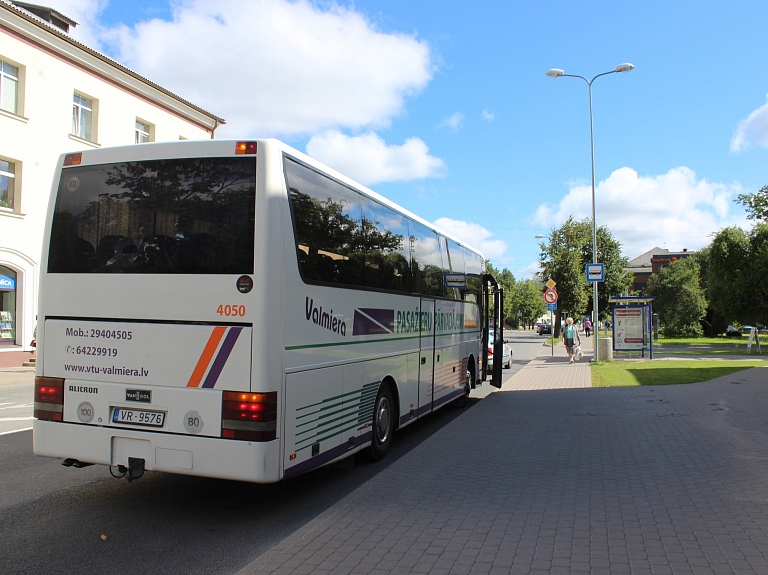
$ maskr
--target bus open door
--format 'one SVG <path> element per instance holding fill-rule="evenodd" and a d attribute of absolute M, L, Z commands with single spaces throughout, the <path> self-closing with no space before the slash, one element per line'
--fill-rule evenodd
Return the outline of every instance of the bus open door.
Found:
<path fill-rule="evenodd" d="M 503 358 L 503 290 L 492 275 L 485 273 L 482 277 L 484 310 L 482 334 L 482 362 L 481 366 L 482 380 L 486 379 L 488 375 L 489 344 L 491 332 L 493 336 L 493 356 Z M 490 384 L 498 389 L 502 387 L 502 360 L 494 361 L 492 369 Z M 490 318 L 492 312 L 494 317 L 493 326 L 490 326 Z"/>

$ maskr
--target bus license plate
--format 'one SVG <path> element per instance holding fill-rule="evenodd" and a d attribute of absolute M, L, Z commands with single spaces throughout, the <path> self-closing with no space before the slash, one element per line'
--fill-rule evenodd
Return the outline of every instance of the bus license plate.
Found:
<path fill-rule="evenodd" d="M 156 427 L 163 427 L 164 424 L 165 412 L 150 411 L 134 409 L 114 408 L 112 415 L 112 423 L 138 425 Z"/>

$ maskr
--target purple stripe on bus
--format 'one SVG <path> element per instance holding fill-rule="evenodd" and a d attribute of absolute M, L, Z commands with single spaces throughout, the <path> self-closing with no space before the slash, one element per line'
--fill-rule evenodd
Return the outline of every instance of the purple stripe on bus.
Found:
<path fill-rule="evenodd" d="M 437 408 L 445 403 L 455 399 L 466 391 L 463 389 L 457 389 L 449 394 L 434 400 L 430 403 L 424 405 L 415 410 L 414 415 L 418 417 Z M 401 424 L 403 421 L 401 418 Z"/>
<path fill-rule="evenodd" d="M 231 327 L 225 337 L 224 341 L 201 388 L 213 388 L 217 381 L 228 359 L 243 328 L 239 327 Z"/>
<path fill-rule="evenodd" d="M 454 399 L 465 393 L 465 389 L 458 389 L 444 396 L 439 398 L 440 399 L 433 400 L 433 408 L 435 409 L 441 405 Z"/>
<path fill-rule="evenodd" d="M 322 453 L 321 453 L 292 467 L 285 469 L 284 475 L 284 479 L 290 478 L 318 467 L 340 457 L 350 449 L 346 442 Z M 372 436 L 371 432 L 367 432 L 355 438 L 355 447 L 370 443 Z"/>

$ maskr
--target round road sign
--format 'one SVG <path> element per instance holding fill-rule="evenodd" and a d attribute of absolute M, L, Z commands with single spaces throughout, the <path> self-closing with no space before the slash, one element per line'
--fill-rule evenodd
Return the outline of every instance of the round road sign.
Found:
<path fill-rule="evenodd" d="M 556 291 L 553 289 L 547 289 L 544 294 L 545 303 L 552 304 L 558 301 L 558 295 Z"/>

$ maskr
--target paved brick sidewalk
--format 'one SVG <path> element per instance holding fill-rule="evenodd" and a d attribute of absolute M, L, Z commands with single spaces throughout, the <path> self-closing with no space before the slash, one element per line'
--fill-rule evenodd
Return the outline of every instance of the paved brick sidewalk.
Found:
<path fill-rule="evenodd" d="M 493 393 L 409 453 L 251 564 L 241 574 L 260 573 L 423 573 L 446 574 L 486 573 L 701 574 L 768 573 L 768 368 L 755 368 L 705 384 L 635 388 L 605 388 Z"/>
<path fill-rule="evenodd" d="M 563 350 L 563 356 L 536 358 L 503 384 L 502 391 L 526 391 L 550 389 L 591 388 L 591 375 L 588 358 L 586 356 L 580 362 L 568 363 L 568 359 Z"/>

